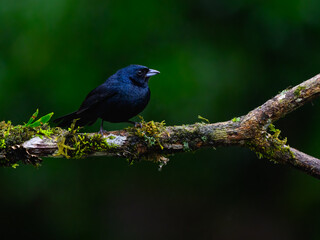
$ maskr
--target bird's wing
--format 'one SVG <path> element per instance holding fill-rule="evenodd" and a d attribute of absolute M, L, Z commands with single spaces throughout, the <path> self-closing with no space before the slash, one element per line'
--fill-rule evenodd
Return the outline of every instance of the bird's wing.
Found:
<path fill-rule="evenodd" d="M 99 103 L 104 100 L 112 97 L 117 94 L 117 92 L 115 88 L 109 87 L 103 84 L 94 89 L 88 94 L 77 112 L 78 114 L 90 109 L 91 109 L 97 105 Z"/>

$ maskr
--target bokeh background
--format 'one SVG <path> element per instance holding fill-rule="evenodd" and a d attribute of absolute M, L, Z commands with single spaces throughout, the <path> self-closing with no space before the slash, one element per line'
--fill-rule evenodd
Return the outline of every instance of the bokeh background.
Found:
<path fill-rule="evenodd" d="M 0 5 L 0 120 L 10 120 L 15 124 L 24 123 L 38 107 L 41 115 L 54 111 L 56 117 L 77 109 L 87 93 L 120 68 L 133 63 L 142 64 L 162 72 L 150 80 L 151 102 L 141 115 L 147 120 L 164 121 L 169 125 L 195 123 L 199 114 L 212 122 L 223 121 L 245 114 L 289 86 L 294 86 L 320 72 L 320 0 L 270 0 L 266 1 L 214 0 L 165 0 L 161 1 L 147 0 L 134 1 L 124 0 L 103 1 L 47 0 L 1 0 Z M 259 159 L 246 148 L 218 148 L 173 156 L 160 173 L 156 164 L 143 162 L 129 166 L 125 159 L 91 158 L 78 160 L 44 159 L 42 168 L 36 169 L 31 166 L 21 166 L 16 169 L 0 168 L 0 219 L 1 239 L 27 238 L 44 239 L 320 239 L 320 181 L 287 166 L 276 165 L 264 159 Z M 275 123 L 291 146 L 320 158 L 320 101 L 316 100 Z M 108 130 L 124 128 L 127 124 L 104 124 Z M 100 124 L 96 124 L 85 131 L 97 131 Z"/>

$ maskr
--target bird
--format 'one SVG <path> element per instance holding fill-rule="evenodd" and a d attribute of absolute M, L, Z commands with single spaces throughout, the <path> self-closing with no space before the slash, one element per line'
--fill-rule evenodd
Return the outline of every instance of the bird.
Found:
<path fill-rule="evenodd" d="M 130 119 L 143 111 L 149 102 L 150 98 L 150 90 L 148 84 L 149 78 L 160 73 L 158 70 L 151 69 L 145 66 L 133 64 L 119 70 L 111 76 L 102 84 L 97 87 L 90 92 L 80 106 L 78 110 L 54 120 L 54 122 L 58 124 L 58 127 L 65 127 L 70 126 L 77 118 L 76 126 L 82 126 L 91 125 L 97 121 L 100 117 L 101 121 L 99 134 L 103 134 L 105 131 L 103 128 L 104 121 L 113 123 L 126 122 L 133 124 L 136 123 L 130 120 Z"/>

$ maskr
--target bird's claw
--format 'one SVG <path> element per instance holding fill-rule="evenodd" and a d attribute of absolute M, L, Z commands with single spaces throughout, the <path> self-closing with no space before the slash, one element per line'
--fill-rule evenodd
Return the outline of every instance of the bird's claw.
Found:
<path fill-rule="evenodd" d="M 103 136 L 107 131 L 102 129 L 100 129 L 98 133 Z"/>

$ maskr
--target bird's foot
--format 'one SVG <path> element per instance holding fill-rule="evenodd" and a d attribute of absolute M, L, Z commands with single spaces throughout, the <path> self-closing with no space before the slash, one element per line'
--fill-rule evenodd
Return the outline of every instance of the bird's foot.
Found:
<path fill-rule="evenodd" d="M 103 136 L 107 131 L 103 129 L 100 129 L 98 133 L 102 135 Z"/>

